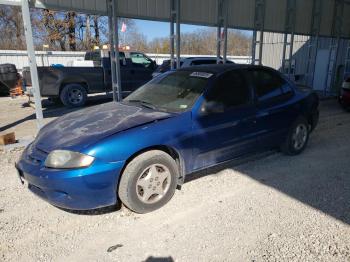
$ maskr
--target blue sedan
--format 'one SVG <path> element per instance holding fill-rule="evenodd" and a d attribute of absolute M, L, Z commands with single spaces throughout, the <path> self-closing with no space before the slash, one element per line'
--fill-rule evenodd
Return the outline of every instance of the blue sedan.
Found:
<path fill-rule="evenodd" d="M 198 66 L 162 74 L 135 91 L 120 103 L 112 102 L 77 111 L 58 118 L 42 128 L 34 142 L 27 147 L 16 165 L 21 179 L 26 180 L 31 191 L 56 206 L 69 209 L 86 210 L 112 205 L 121 200 L 124 205 L 135 212 L 144 213 L 157 209 L 166 204 L 172 197 L 177 186 L 183 184 L 186 175 L 256 151 L 279 147 L 285 154 L 294 155 L 301 153 L 306 147 L 310 133 L 318 123 L 318 97 L 310 89 L 297 86 L 275 70 L 266 67 L 245 65 L 212 65 L 210 66 Z"/>

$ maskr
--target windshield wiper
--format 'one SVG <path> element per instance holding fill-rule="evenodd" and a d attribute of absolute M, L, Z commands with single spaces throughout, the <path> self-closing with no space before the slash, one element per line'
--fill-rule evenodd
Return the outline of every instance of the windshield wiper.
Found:
<path fill-rule="evenodd" d="M 142 100 L 138 100 L 134 99 L 136 100 L 126 100 L 127 102 L 134 103 L 139 103 L 141 106 L 155 110 L 158 108 L 154 105 L 148 102 Z"/>

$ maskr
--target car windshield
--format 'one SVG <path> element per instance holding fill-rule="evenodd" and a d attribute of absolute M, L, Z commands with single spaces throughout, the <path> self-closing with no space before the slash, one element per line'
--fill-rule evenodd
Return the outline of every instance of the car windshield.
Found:
<path fill-rule="evenodd" d="M 122 101 L 129 103 L 138 103 L 143 106 L 155 109 L 171 112 L 183 112 L 191 108 L 197 99 L 203 92 L 212 73 L 187 71 L 178 71 L 155 78 L 135 91 Z"/>

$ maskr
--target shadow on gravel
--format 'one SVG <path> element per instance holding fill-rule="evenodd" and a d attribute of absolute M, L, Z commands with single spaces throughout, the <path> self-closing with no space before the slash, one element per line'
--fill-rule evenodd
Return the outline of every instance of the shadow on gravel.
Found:
<path fill-rule="evenodd" d="M 101 215 L 115 212 L 121 210 L 121 205 L 119 202 L 118 204 L 111 206 L 100 208 L 89 210 L 73 210 L 57 207 L 58 208 L 64 211 L 72 214 L 81 215 L 91 215 L 89 216 Z"/>
<path fill-rule="evenodd" d="M 350 225 L 350 173 L 349 164 L 350 146 L 342 146 L 344 143 L 344 134 L 350 133 L 350 125 L 347 125 L 349 130 L 342 130 L 343 134 L 339 132 L 338 124 L 334 123 L 335 127 L 331 136 L 324 131 L 316 131 L 314 135 L 316 142 L 312 143 L 301 155 L 295 156 L 285 156 L 276 152 L 268 152 L 260 154 L 244 159 L 232 161 L 186 176 L 186 182 L 209 175 L 214 175 L 219 172 L 226 169 L 234 170 L 259 182 L 265 185 L 275 189 L 295 199 L 343 222 Z M 348 128 L 343 125 L 340 125 L 341 128 Z"/>

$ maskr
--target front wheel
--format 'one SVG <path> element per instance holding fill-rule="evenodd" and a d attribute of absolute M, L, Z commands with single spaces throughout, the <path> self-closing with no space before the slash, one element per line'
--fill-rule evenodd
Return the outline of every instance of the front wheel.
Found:
<path fill-rule="evenodd" d="M 295 155 L 299 154 L 306 148 L 309 137 L 310 128 L 308 123 L 304 117 L 299 117 L 294 123 L 291 127 L 285 140 L 281 146 L 281 151 L 286 154 L 289 155 Z"/>
<path fill-rule="evenodd" d="M 64 87 L 60 94 L 60 99 L 65 106 L 70 107 L 79 107 L 83 106 L 86 102 L 87 98 L 87 92 L 84 86 L 80 84 L 69 84 L 65 86 Z"/>
<path fill-rule="evenodd" d="M 119 185 L 118 195 L 125 206 L 137 213 L 145 213 L 153 211 L 165 205 L 173 196 L 177 185 L 178 171 L 177 165 L 174 159 L 169 155 L 162 151 L 157 150 L 153 150 L 141 154 L 133 159 L 126 167 L 122 175 Z"/>

